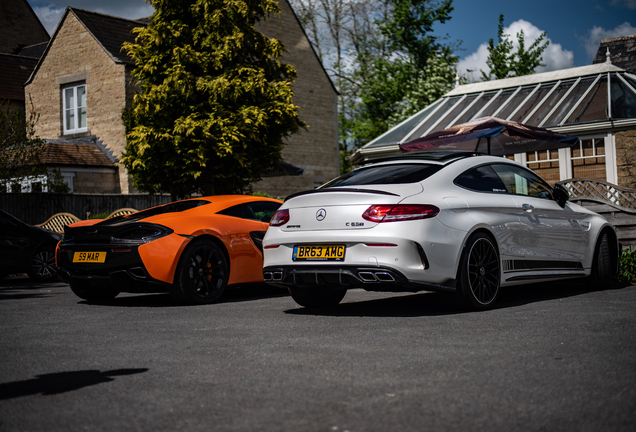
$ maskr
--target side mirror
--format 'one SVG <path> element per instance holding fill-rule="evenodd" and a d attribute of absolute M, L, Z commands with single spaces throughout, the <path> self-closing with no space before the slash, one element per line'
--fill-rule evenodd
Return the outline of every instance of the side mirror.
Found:
<path fill-rule="evenodd" d="M 564 207 L 566 203 L 569 199 L 569 193 L 565 187 L 563 185 L 559 184 L 555 184 L 554 188 L 553 189 L 553 195 L 555 200 L 560 207 Z"/>

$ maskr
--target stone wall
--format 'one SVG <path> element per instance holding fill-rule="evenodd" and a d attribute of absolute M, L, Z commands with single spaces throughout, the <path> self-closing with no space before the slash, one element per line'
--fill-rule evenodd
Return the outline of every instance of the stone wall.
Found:
<path fill-rule="evenodd" d="M 73 193 L 119 193 L 119 176 L 115 169 L 111 173 L 87 172 L 76 172 L 73 182 L 74 189 Z"/>
<path fill-rule="evenodd" d="M 57 34 L 33 79 L 25 88 L 26 98 L 32 97 L 34 109 L 40 116 L 36 126 L 36 134 L 43 139 L 66 138 L 73 138 L 81 136 L 96 136 L 118 158 L 125 148 L 124 128 L 120 116 L 126 102 L 126 73 L 124 64 L 116 64 L 71 11 L 69 12 L 61 25 Z M 62 117 L 62 105 L 61 84 L 85 80 L 87 100 L 87 133 L 63 136 Z M 121 192 L 128 193 L 127 182 L 123 177 Z"/>
<path fill-rule="evenodd" d="M 280 0 L 281 17 L 271 16 L 257 28 L 268 36 L 280 40 L 287 51 L 282 58 L 283 62 L 293 65 L 297 71 L 297 79 L 293 86 L 294 92 L 294 103 L 300 107 L 300 117 L 308 126 L 307 130 L 289 138 L 283 152 L 283 159 L 287 162 L 305 169 L 301 176 L 267 178 L 253 186 L 255 191 L 265 192 L 273 196 L 285 196 L 298 191 L 311 189 L 339 175 L 338 127 L 337 110 L 337 93 L 314 52 L 302 28 L 286 0 Z"/>
<path fill-rule="evenodd" d="M 624 187 L 636 189 L 636 130 L 629 130 L 615 133 L 616 156 L 617 166 L 618 185 Z"/>

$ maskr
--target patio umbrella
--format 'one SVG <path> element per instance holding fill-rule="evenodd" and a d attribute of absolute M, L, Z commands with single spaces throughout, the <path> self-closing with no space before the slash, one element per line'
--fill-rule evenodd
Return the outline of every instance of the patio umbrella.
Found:
<path fill-rule="evenodd" d="M 495 155 L 506 155 L 533 151 L 550 150 L 577 145 L 579 141 L 577 137 L 556 133 L 549 130 L 492 117 L 483 117 L 439 131 L 430 134 L 426 136 L 409 141 L 400 145 L 400 150 L 404 153 L 412 151 L 432 149 L 439 150 L 458 150 L 480 152 Z"/>

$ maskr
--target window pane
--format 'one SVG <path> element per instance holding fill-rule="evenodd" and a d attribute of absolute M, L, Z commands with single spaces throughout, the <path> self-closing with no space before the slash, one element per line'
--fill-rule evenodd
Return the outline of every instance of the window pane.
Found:
<path fill-rule="evenodd" d="M 359 169 L 343 175 L 325 184 L 321 189 L 338 186 L 368 185 L 377 184 L 405 184 L 419 182 L 429 177 L 441 169 L 440 165 L 414 164 L 391 164 Z"/>
<path fill-rule="evenodd" d="M 612 117 L 617 119 L 636 118 L 636 96 L 630 88 L 624 84 L 624 82 L 615 75 L 611 77 L 611 93 Z"/>
<path fill-rule="evenodd" d="M 542 151 L 532 152 L 526 153 L 527 166 L 542 178 L 552 185 L 560 180 L 559 161 L 558 150 L 551 151 L 547 150 Z"/>
<path fill-rule="evenodd" d="M 589 139 L 581 141 L 578 147 L 572 149 L 572 172 L 574 178 L 586 178 L 606 180 L 606 170 L 604 140 L 602 139 Z"/>
<path fill-rule="evenodd" d="M 68 88 L 64 90 L 65 102 L 65 108 L 67 109 L 71 109 L 75 107 L 74 92 L 74 88 Z"/>
<path fill-rule="evenodd" d="M 469 106 L 480 94 L 474 94 L 468 96 L 452 110 L 446 118 L 441 122 L 439 126 L 441 129 L 445 129 L 451 126 L 450 122 L 453 122 L 457 116 Z M 458 122 L 453 124 L 459 124 Z"/>
<path fill-rule="evenodd" d="M 85 107 L 83 108 L 79 108 L 78 111 L 78 128 L 86 128 L 86 109 Z"/>
<path fill-rule="evenodd" d="M 579 100 L 592 83 L 596 77 L 589 77 L 580 81 L 568 95 L 559 106 L 558 108 L 547 121 L 543 126 L 546 127 L 552 125 L 557 125 L 561 123 L 565 115 L 570 112 L 573 107 Z"/>
<path fill-rule="evenodd" d="M 607 110 L 607 79 L 601 78 L 595 85 L 590 92 L 575 111 L 565 123 L 578 123 L 602 120 L 606 120 L 608 115 Z"/>
<path fill-rule="evenodd" d="M 542 198 L 552 199 L 551 189 L 548 185 L 533 173 L 518 166 L 494 164 L 492 166 L 503 182 L 510 193 L 535 197 Z"/>
<path fill-rule="evenodd" d="M 515 96 L 497 116 L 498 117 L 504 119 L 508 118 L 512 112 L 516 110 L 521 102 L 523 102 L 534 89 L 537 86 L 535 85 L 531 86 L 527 86 L 522 88 Z"/>
<path fill-rule="evenodd" d="M 86 105 L 86 91 L 85 86 L 79 86 L 78 88 L 77 86 L 77 91 L 78 107 L 85 107 Z"/>
<path fill-rule="evenodd" d="M 545 117 L 552 109 L 558 101 L 560 101 L 563 96 L 572 85 L 575 81 L 570 80 L 560 83 L 550 96 L 533 115 L 528 121 L 527 124 L 537 126 L 542 122 Z"/>
<path fill-rule="evenodd" d="M 434 106 L 429 106 L 421 112 L 410 119 L 400 126 L 386 134 L 386 135 L 382 137 L 369 146 L 370 147 L 380 146 L 390 144 L 398 143 L 407 135 L 425 118 L 439 105 Z M 408 139 L 415 139 L 414 135 Z"/>
<path fill-rule="evenodd" d="M 490 166 L 484 166 L 472 169 L 462 174 L 455 179 L 453 183 L 471 190 L 484 192 L 507 193 L 506 187 Z"/>
<path fill-rule="evenodd" d="M 523 122 L 533 109 L 543 100 L 546 95 L 554 86 L 554 82 L 542 85 L 525 104 L 515 115 L 511 120 L 518 122 Z"/>
<path fill-rule="evenodd" d="M 459 97 L 453 97 L 449 98 L 442 102 L 443 106 L 430 118 L 413 133 L 409 140 L 415 139 L 423 136 L 425 132 L 443 116 L 459 99 Z M 430 132 L 443 129 L 442 124 L 446 123 L 442 122 L 437 125 L 435 129 Z M 453 119 L 446 118 L 449 122 Z"/>
<path fill-rule="evenodd" d="M 65 114 L 66 130 L 71 130 L 75 129 L 75 120 L 74 109 L 66 109 Z"/>
<path fill-rule="evenodd" d="M 459 118 L 456 124 L 460 124 L 465 123 L 473 119 L 482 109 L 496 94 L 496 92 L 491 92 L 483 95 L 472 108 L 468 110 L 463 116 Z"/>
<path fill-rule="evenodd" d="M 491 105 L 484 110 L 477 114 L 477 118 L 488 116 L 492 116 L 501 106 L 503 104 L 507 101 L 517 88 L 511 89 L 506 89 L 495 99 Z"/>

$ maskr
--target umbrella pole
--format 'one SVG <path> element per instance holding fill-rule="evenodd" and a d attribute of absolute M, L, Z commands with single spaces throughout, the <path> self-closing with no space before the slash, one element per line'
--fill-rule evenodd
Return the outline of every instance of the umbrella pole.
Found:
<path fill-rule="evenodd" d="M 490 142 L 490 137 L 487 137 L 488 151 L 488 155 L 492 154 L 491 153 Z"/>

